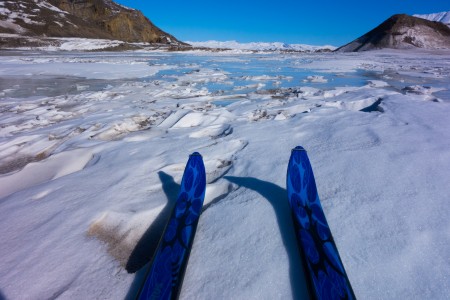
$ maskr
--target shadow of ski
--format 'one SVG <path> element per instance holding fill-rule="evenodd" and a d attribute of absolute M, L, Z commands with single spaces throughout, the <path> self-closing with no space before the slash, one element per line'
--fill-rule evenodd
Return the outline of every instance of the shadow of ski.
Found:
<path fill-rule="evenodd" d="M 224 176 L 225 179 L 239 186 L 247 188 L 256 191 L 268 201 L 274 209 L 282 238 L 289 260 L 289 272 L 293 298 L 296 299 L 307 299 L 307 293 L 304 274 L 298 248 L 296 241 L 294 228 L 287 196 L 287 191 L 279 186 L 269 182 L 249 177 L 244 177 Z M 173 207 L 176 202 L 180 185 L 175 182 L 172 177 L 164 172 L 159 172 L 158 174 L 161 181 L 163 190 L 168 200 L 166 205 L 159 215 L 147 230 L 137 244 L 130 257 L 127 263 L 126 270 L 130 273 L 136 273 L 135 277 L 131 286 L 125 299 L 134 299 L 143 283 L 151 260 L 155 252 Z"/>
<path fill-rule="evenodd" d="M 292 291 L 293 299 L 308 299 L 305 275 L 304 273 L 296 240 L 294 226 L 288 201 L 287 191 L 279 186 L 269 182 L 250 177 L 243 177 L 225 176 L 224 178 L 237 185 L 243 187 L 256 191 L 270 203 L 274 209 L 282 238 L 288 257 L 289 263 L 289 272 Z"/>
<path fill-rule="evenodd" d="M 136 245 L 131 254 L 126 265 L 126 269 L 128 273 L 136 273 L 136 275 L 125 299 L 135 299 L 136 295 L 145 279 L 149 264 L 155 253 L 158 245 L 170 216 L 170 214 L 176 202 L 180 187 L 181 186 L 174 181 L 173 177 L 164 172 L 158 172 L 159 178 L 162 184 L 162 188 L 167 198 L 167 204 L 155 220 L 146 231 Z"/>

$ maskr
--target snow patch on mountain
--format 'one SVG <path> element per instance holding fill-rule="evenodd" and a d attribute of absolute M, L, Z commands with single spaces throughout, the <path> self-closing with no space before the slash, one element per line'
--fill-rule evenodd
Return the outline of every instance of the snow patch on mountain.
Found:
<path fill-rule="evenodd" d="M 52 5 L 46 1 L 22 2 L 18 3 L 15 1 L 2 1 L 0 4 L 0 27 L 10 29 L 17 33 L 21 34 L 29 31 L 18 24 L 22 23 L 43 26 L 45 25 L 45 21 L 39 18 L 39 14 L 41 13 L 41 9 L 46 9 L 55 12 L 55 18 L 57 13 L 62 19 L 68 13 Z"/>
<path fill-rule="evenodd" d="M 333 50 L 337 48 L 330 45 L 321 46 L 317 46 L 302 44 L 290 44 L 279 42 L 260 42 L 240 43 L 236 41 L 221 41 L 210 40 L 210 41 L 197 42 L 189 41 L 185 42 L 195 47 L 217 48 L 226 49 L 238 50 L 257 51 L 291 51 L 302 52 L 306 51 L 309 52 L 321 50 Z"/>
<path fill-rule="evenodd" d="M 0 27 L 13 30 L 13 31 L 21 34 L 27 32 L 27 30 L 19 25 L 14 23 L 13 20 L 9 19 L 5 20 L 0 20 Z"/>
<path fill-rule="evenodd" d="M 39 7 L 48 9 L 59 13 L 66 14 L 67 14 L 67 12 L 62 10 L 55 6 L 45 1 L 35 1 L 35 2 Z"/>

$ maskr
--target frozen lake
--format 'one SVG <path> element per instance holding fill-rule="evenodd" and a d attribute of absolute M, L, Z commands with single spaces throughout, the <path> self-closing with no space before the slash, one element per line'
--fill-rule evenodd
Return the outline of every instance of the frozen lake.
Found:
<path fill-rule="evenodd" d="M 207 175 L 207 193 L 181 293 L 181 299 L 289 299 L 298 296 L 299 262 L 287 204 L 285 176 L 291 148 L 302 144 L 307 150 L 313 167 L 322 204 L 356 296 L 361 299 L 446 299 L 450 293 L 449 281 L 450 269 L 449 173 L 450 167 L 450 52 L 391 51 L 343 54 L 327 53 L 321 54 L 169 52 L 62 52 L 0 51 L 0 251 L 0 299 L 114 299 L 133 298 L 140 284 L 178 190 L 184 166 L 190 153 L 198 150 L 204 157 Z"/>

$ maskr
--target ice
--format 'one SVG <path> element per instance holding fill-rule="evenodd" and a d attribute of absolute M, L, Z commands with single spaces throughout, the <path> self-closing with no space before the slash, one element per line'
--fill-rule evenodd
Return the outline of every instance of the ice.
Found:
<path fill-rule="evenodd" d="M 357 297 L 363 299 L 446 299 L 448 294 L 450 236 L 448 171 L 450 167 L 450 133 L 448 123 L 450 108 L 450 53 L 446 51 L 385 51 L 343 54 L 311 53 L 174 52 L 54 52 L 5 51 L 0 54 L 0 256 L 0 299 L 119 299 L 135 297 L 175 201 L 188 155 L 196 150 L 202 154 L 207 174 L 206 197 L 181 291 L 181 299 L 282 299 L 301 298 L 303 277 L 285 191 L 286 170 L 291 148 L 302 144 L 307 150 L 313 167 L 322 204 L 344 264 Z"/>
<path fill-rule="evenodd" d="M 314 75 L 310 75 L 312 76 L 307 76 L 307 78 L 303 80 L 304 82 L 319 83 L 324 83 L 328 82 L 328 79 L 324 78 L 324 76 Z"/>
<path fill-rule="evenodd" d="M 48 75 L 57 76 L 74 76 L 83 77 L 91 79 L 108 79 L 108 80 L 151 76 L 163 69 L 169 69 L 174 67 L 168 66 L 149 66 L 148 62 L 136 60 L 129 56 L 121 59 L 112 57 L 110 61 L 96 58 L 92 59 L 88 57 L 85 59 L 74 58 L 69 56 L 45 57 L 41 58 L 37 57 L 29 59 L 19 57 L 20 63 L 15 60 L 10 62 L 7 57 L 0 57 L 2 68 L 0 71 L 0 76 L 22 75 L 35 76 L 37 75 L 42 76 Z M 65 71 L 69 68 L 70 64 L 70 72 Z"/>

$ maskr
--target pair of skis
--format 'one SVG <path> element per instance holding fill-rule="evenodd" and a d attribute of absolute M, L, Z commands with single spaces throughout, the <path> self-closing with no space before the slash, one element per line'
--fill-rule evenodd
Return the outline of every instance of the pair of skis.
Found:
<path fill-rule="evenodd" d="M 298 245 L 306 280 L 306 284 L 310 299 L 356 299 L 346 273 L 321 206 L 311 166 L 306 151 L 299 146 L 292 150 L 287 173 L 287 191 Z M 205 194 L 206 182 L 205 169 L 201 155 L 196 152 L 189 157 L 183 177 L 179 195 L 162 238 L 159 244 L 143 286 L 138 295 L 138 299 L 174 299 L 178 297 L 202 207 Z"/>

